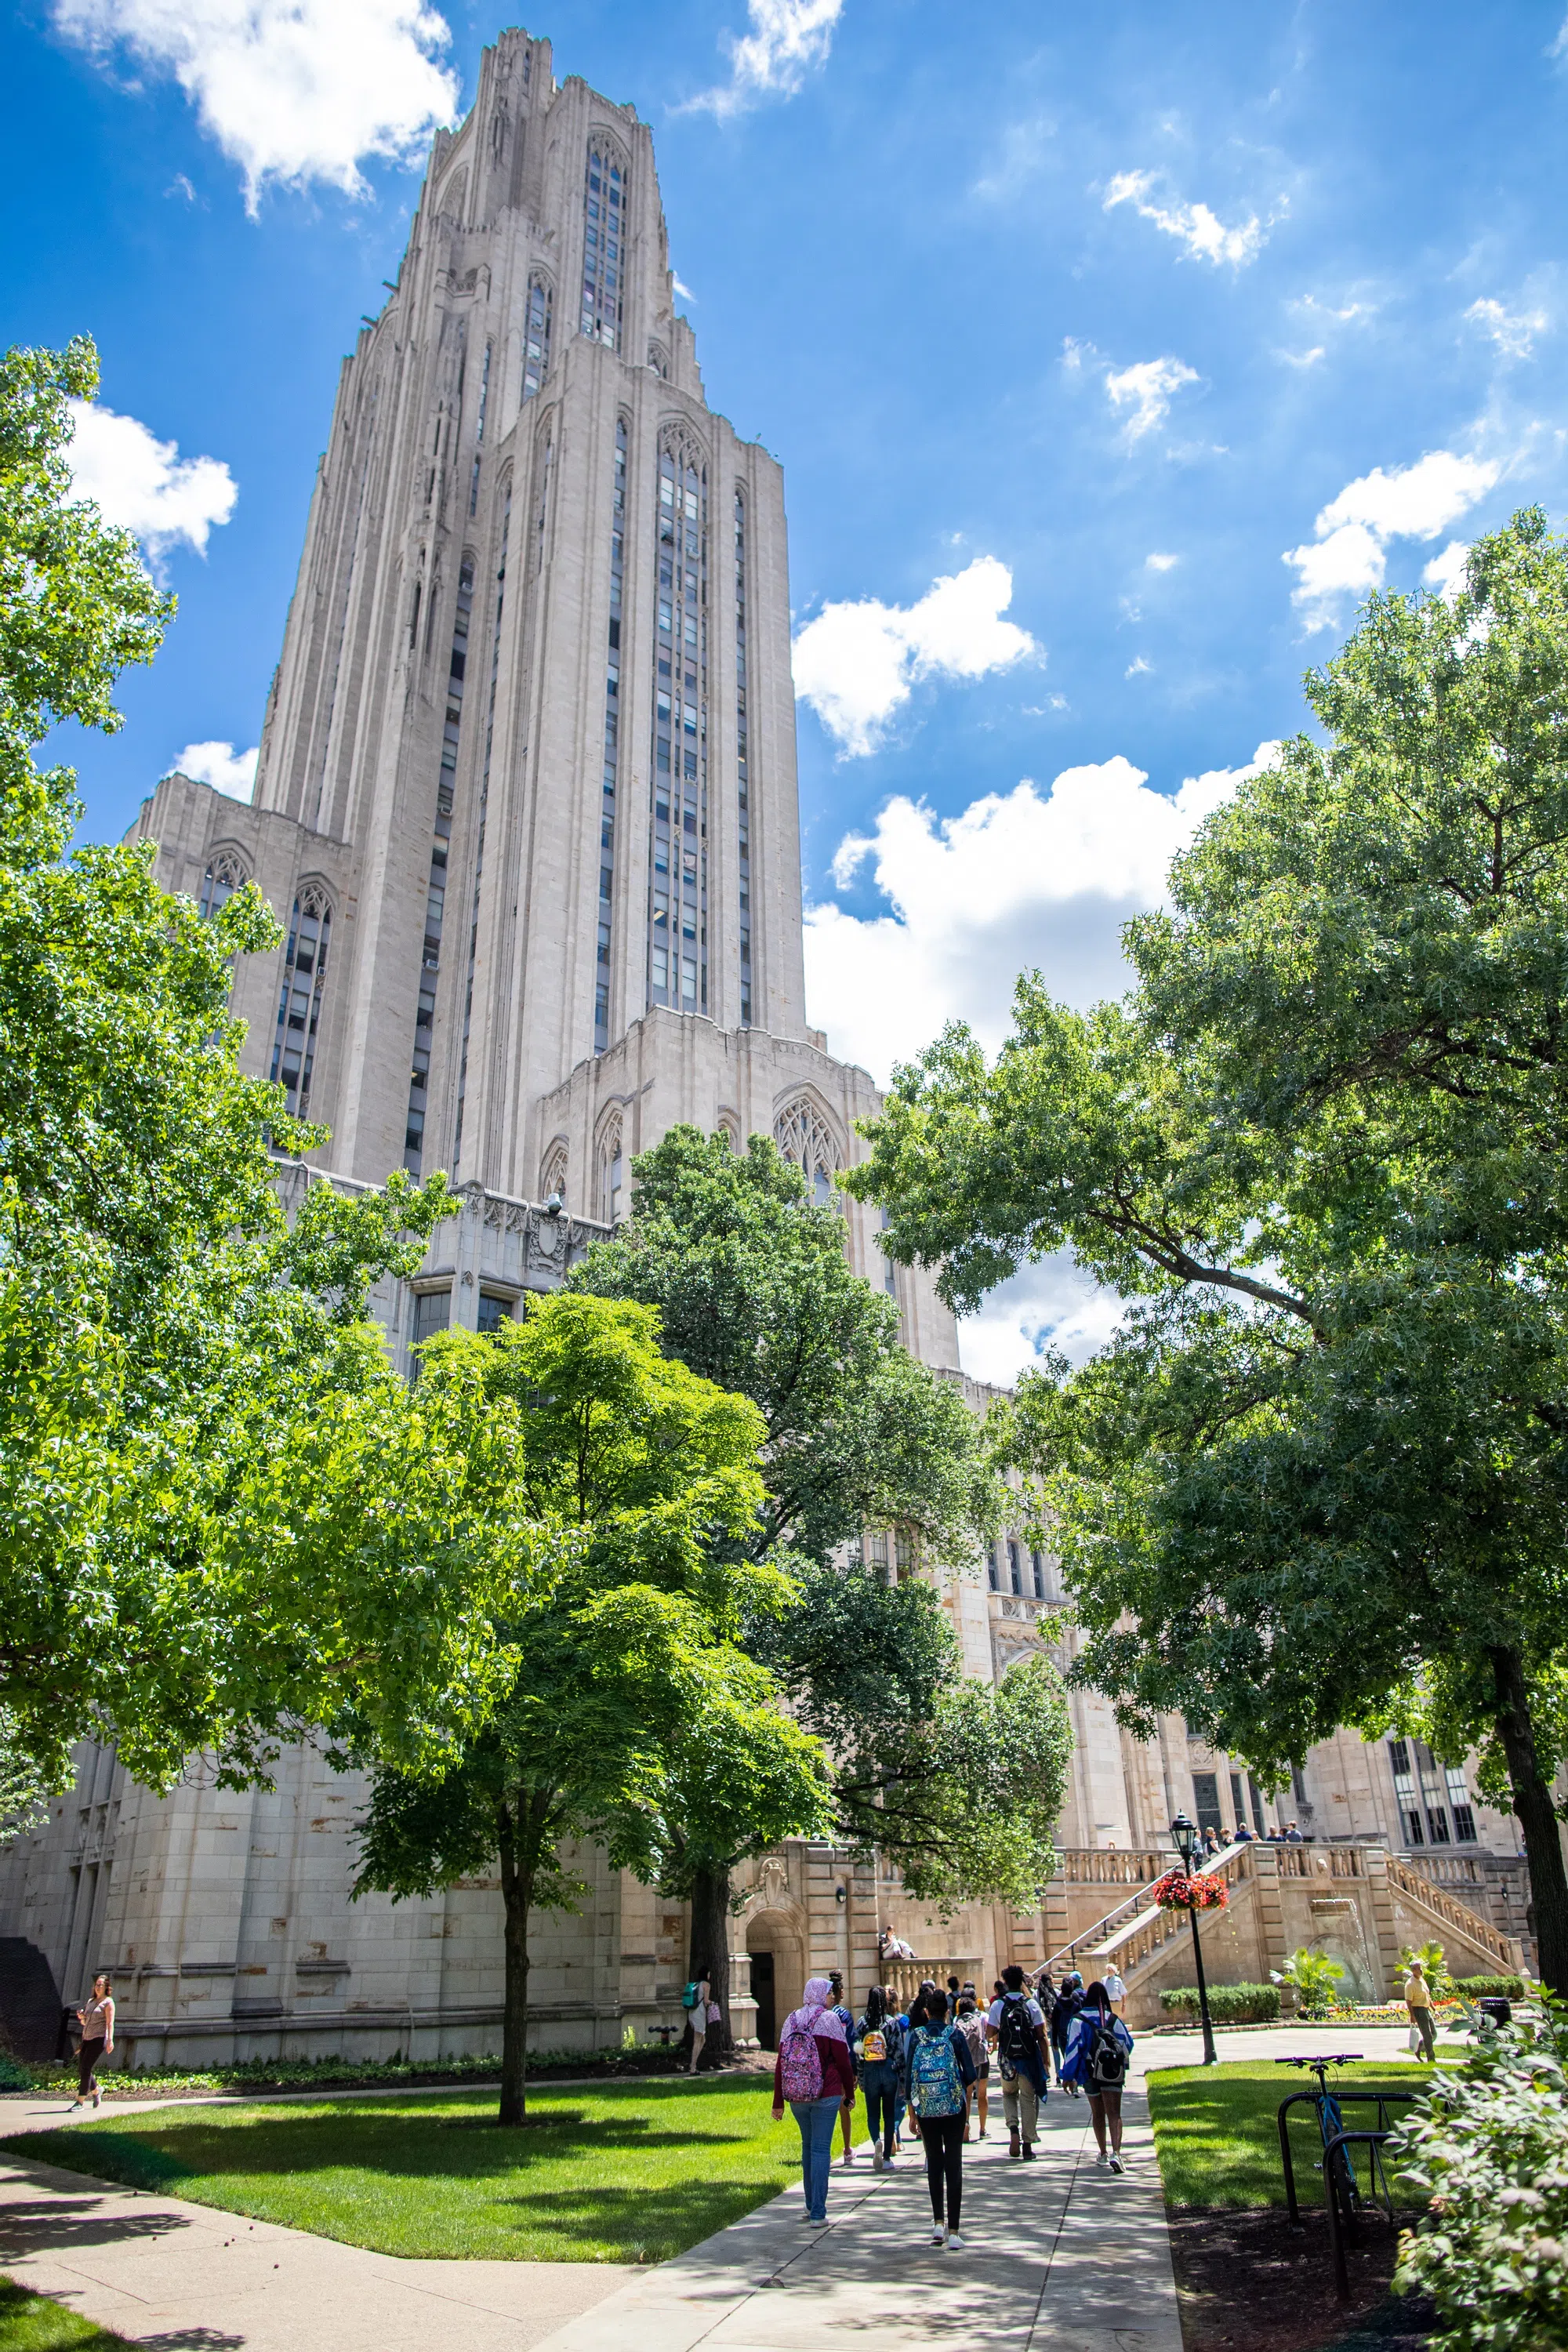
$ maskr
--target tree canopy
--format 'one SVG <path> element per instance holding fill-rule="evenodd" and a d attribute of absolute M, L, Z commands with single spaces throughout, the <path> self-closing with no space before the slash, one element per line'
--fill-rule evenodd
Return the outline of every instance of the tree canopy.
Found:
<path fill-rule="evenodd" d="M 71 1744 L 88 1732 L 116 1742 L 132 1771 L 165 1786 L 194 1748 L 216 1750 L 226 1772 L 251 1773 L 295 1723 L 355 1706 L 409 1753 L 473 1717 L 488 1672 L 468 1629 L 468 1600 L 437 1571 L 394 1591 L 385 1559 L 310 1542 L 294 1459 L 396 1415 L 395 1386 L 365 1320 L 369 1288 L 388 1270 L 412 1270 L 447 1196 L 443 1182 L 347 1197 L 314 1184 L 290 1229 L 277 1195 L 277 1158 L 324 1139 L 289 1118 L 281 1090 L 241 1074 L 242 1027 L 228 1012 L 231 959 L 277 943 L 277 923 L 253 887 L 237 893 L 213 921 L 153 881 L 152 846 L 69 848 L 79 810 L 68 769 L 39 770 L 34 751 L 59 719 L 114 730 L 113 680 L 126 663 L 150 661 L 174 609 L 145 573 L 133 539 L 70 495 L 68 400 L 96 392 L 96 355 L 84 339 L 65 352 L 12 352 L 0 365 L 0 1722 L 15 1773 L 58 1784 Z M 409 1464 L 411 1512 L 432 1501 L 421 1465 Z"/>
<path fill-rule="evenodd" d="M 1306 681 L 1323 740 L 1303 735 L 1210 819 L 1172 872 L 1170 908 L 1127 927 L 1134 989 L 1082 1016 L 1049 1003 L 1037 974 L 1019 982 L 1014 1034 L 992 1066 L 959 1028 L 898 1076 L 868 1165 L 847 1181 L 889 1207 L 893 1256 L 939 1265 L 947 1296 L 968 1304 L 1020 1264 L 1063 1246 L 1127 1302 L 1117 1337 L 1076 1372 L 1060 1362 L 1021 1385 L 1008 1444 L 1042 1482 L 1088 1643 L 1079 1666 L 1139 1726 L 1168 1707 L 1272 1778 L 1337 1726 L 1423 1726 L 1447 1758 L 1479 1747 L 1484 1791 L 1519 1815 L 1531 1870 L 1543 1973 L 1568 1984 L 1568 1896 L 1549 1784 L 1568 1737 L 1568 1339 L 1563 1126 L 1568 1071 L 1568 553 L 1534 511 L 1476 543 L 1458 597 L 1377 595 L 1341 656 Z"/>
<path fill-rule="evenodd" d="M 603 1842 L 612 1864 L 668 1879 L 691 1839 L 816 1833 L 825 1823 L 825 1775 L 818 1743 L 779 1708 L 773 1679 L 735 1646 L 742 1622 L 785 1604 L 789 1587 L 774 1570 L 751 1563 L 738 1549 L 763 1502 L 756 1461 L 762 1425 L 754 1410 L 660 1353 L 653 1311 L 634 1304 L 556 1295 L 490 1338 L 452 1330 L 427 1345 L 414 1405 L 416 1422 L 472 1454 L 475 1489 L 489 1487 L 497 1520 L 523 1524 L 550 1553 L 496 1629 L 512 1675 L 483 1729 L 453 1765 L 434 1774 L 380 1769 L 362 1826 L 359 1886 L 418 1895 L 479 1871 L 499 1853 L 506 1921 L 507 1979 L 500 2120 L 517 2122 L 525 2111 L 530 1916 L 540 1908 L 573 1908 L 582 1890 L 563 1846 L 579 1838 Z M 472 1583 L 483 1581 L 487 1535 L 482 1517 L 471 1523 Z"/>

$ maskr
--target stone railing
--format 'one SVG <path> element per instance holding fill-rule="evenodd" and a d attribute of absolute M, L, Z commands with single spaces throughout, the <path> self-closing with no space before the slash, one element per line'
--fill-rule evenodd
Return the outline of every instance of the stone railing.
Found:
<path fill-rule="evenodd" d="M 1511 1973 L 1517 1964 L 1514 1945 L 1468 1906 L 1457 1899 L 1430 1879 L 1391 1855 L 1386 1864 L 1389 1883 L 1441 1919 L 1468 1941 L 1489 1953 L 1499 1961 L 1500 1973 Z"/>
<path fill-rule="evenodd" d="M 1072 1885 L 1085 1884 L 1142 1887 L 1152 1883 L 1174 1860 L 1173 1849 L 1167 1852 L 1157 1849 L 1058 1849 L 1057 1876 Z"/>
<path fill-rule="evenodd" d="M 1311 1846 L 1279 1843 L 1274 1846 L 1279 1878 L 1311 1878 L 1323 1875 L 1335 1879 L 1363 1879 L 1367 1874 L 1360 1847 Z"/>
<path fill-rule="evenodd" d="M 907 2009 L 923 1981 L 931 1980 L 945 1991 L 948 1976 L 956 1977 L 961 1984 L 973 1982 L 983 2006 L 989 2004 L 989 1987 L 980 1983 L 983 1963 L 978 1956 L 924 1958 L 914 1960 L 882 1960 L 882 1983 L 896 1996 L 902 2008 Z"/>
<path fill-rule="evenodd" d="M 1179 1932 L 1188 1932 L 1186 1909 L 1147 1905 L 1097 1943 L 1090 1943 L 1086 1936 L 1077 1940 L 1099 1974 L 1112 1961 L 1124 1978 L 1153 1956 Z M 1205 1874 L 1221 1876 L 1232 1886 L 1252 1876 L 1251 1847 L 1248 1843 L 1231 1844 L 1203 1865 Z"/>

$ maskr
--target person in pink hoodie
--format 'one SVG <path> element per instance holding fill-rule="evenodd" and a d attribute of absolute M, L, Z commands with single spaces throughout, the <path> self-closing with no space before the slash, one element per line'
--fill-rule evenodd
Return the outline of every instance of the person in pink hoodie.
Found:
<path fill-rule="evenodd" d="M 854 2103 L 854 2077 L 845 2027 L 832 2006 L 832 1988 L 826 1976 L 808 1979 L 802 2006 L 788 2014 L 780 2035 L 773 2085 L 773 2119 L 780 2122 L 787 2102 L 800 2128 L 805 2226 L 825 2227 L 835 2127 L 840 2113 L 847 2114 Z"/>

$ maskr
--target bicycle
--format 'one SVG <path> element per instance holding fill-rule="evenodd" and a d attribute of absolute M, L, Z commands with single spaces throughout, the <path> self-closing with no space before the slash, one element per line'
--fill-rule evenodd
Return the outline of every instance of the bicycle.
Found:
<path fill-rule="evenodd" d="M 1352 2165 L 1342 2143 L 1345 2126 L 1339 2101 L 1327 2081 L 1328 2071 L 1358 2061 L 1363 2053 L 1351 2053 L 1277 2058 L 1275 2063 L 1310 2072 L 1317 2077 L 1317 2093 L 1300 2095 L 1311 2098 L 1318 2118 L 1323 2154 L 1317 2168 L 1324 2173 L 1325 2188 L 1348 2231 L 1352 2229 L 1362 2200 Z M 1286 2108 L 1294 2102 L 1289 2101 L 1281 2107 L 1279 2120 L 1282 2147 L 1285 2155 L 1293 2220 L 1297 2218 L 1286 2131 Z"/>

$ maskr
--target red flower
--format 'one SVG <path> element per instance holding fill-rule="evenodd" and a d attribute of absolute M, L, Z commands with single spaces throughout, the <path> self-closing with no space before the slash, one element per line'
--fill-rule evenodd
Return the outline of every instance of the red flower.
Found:
<path fill-rule="evenodd" d="M 1182 1869 L 1173 1869 L 1160 1878 L 1151 1889 L 1152 1900 L 1158 1907 L 1205 1910 L 1226 1907 L 1228 1902 L 1228 1888 L 1224 1878 L 1215 1874 L 1196 1873 L 1190 1876 Z"/>

